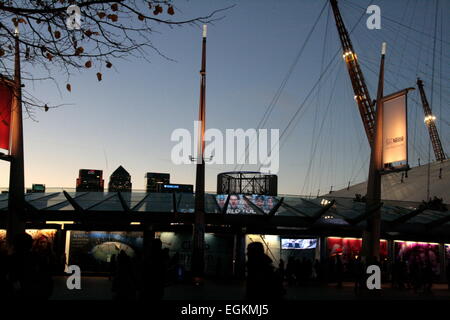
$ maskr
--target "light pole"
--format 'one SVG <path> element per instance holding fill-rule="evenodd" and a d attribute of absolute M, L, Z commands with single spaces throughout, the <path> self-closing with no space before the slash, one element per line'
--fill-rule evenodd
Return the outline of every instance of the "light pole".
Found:
<path fill-rule="evenodd" d="M 7 240 L 10 247 L 15 235 L 25 231 L 25 223 L 23 215 L 25 207 L 24 204 L 24 164 L 23 131 L 22 106 L 21 74 L 20 59 L 19 36 L 18 27 L 16 27 L 15 34 L 15 55 L 14 78 L 14 86 L 11 113 L 10 138 L 10 176 L 9 187 L 8 210 Z"/>
<path fill-rule="evenodd" d="M 366 262 L 373 263 L 374 259 L 379 260 L 380 246 L 381 210 L 379 207 L 381 196 L 381 171 L 383 168 L 382 149 L 383 151 L 383 102 L 384 70 L 384 65 L 386 49 L 386 43 L 383 43 L 382 47 L 378 86 L 376 106 L 375 132 L 373 144 L 371 150 L 371 156 L 367 190 L 366 213 L 374 210 L 367 222 L 367 227 L 363 234 L 363 255 L 366 259 Z"/>
<path fill-rule="evenodd" d="M 204 271 L 204 267 L 205 215 L 205 161 L 204 157 L 205 141 L 204 137 L 205 133 L 205 122 L 206 118 L 205 114 L 206 108 L 206 99 L 205 101 L 206 86 L 206 25 L 203 26 L 202 47 L 202 60 L 200 73 L 201 77 L 200 88 L 199 117 L 200 124 L 197 148 L 198 146 L 197 156 L 196 177 L 194 222 L 193 231 L 193 239 L 192 254 L 191 269 L 194 283 L 198 284 L 202 282 Z"/>

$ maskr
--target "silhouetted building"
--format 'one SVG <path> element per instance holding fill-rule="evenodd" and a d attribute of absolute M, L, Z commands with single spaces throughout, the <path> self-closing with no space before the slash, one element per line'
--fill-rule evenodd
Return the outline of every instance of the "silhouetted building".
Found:
<path fill-rule="evenodd" d="M 193 193 L 193 185 L 183 184 L 158 184 L 158 191 L 156 192 L 169 193 L 173 192 L 188 193 Z"/>
<path fill-rule="evenodd" d="M 45 193 L 45 191 L 46 189 L 44 184 L 32 184 L 32 188 L 26 190 L 26 193 Z"/>
<path fill-rule="evenodd" d="M 79 176 L 76 182 L 76 192 L 88 191 L 92 191 L 103 192 L 104 188 L 103 172 L 102 170 L 80 169 L 79 172 Z"/>
<path fill-rule="evenodd" d="M 121 165 L 111 174 L 108 187 L 108 191 L 111 192 L 115 192 L 119 191 L 124 192 L 131 192 L 132 188 L 131 177 L 127 170 L 125 170 Z"/>
<path fill-rule="evenodd" d="M 165 184 L 170 184 L 170 174 L 166 173 L 152 173 L 150 172 L 146 174 L 146 191 L 149 192 L 160 192 L 160 186 L 158 185 Z"/>

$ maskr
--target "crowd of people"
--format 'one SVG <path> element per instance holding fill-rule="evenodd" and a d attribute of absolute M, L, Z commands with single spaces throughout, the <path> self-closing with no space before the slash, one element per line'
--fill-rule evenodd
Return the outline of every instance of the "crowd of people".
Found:
<path fill-rule="evenodd" d="M 432 288 L 433 284 L 439 281 L 439 276 L 436 272 L 435 266 L 430 259 L 425 259 L 418 255 L 414 255 L 409 259 L 398 259 L 392 264 L 385 259 L 379 263 L 376 259 L 369 263 L 364 263 L 359 256 L 344 262 L 341 255 L 337 254 L 326 260 L 321 261 L 304 258 L 300 259 L 298 258 L 290 257 L 286 266 L 284 260 L 280 259 L 278 271 L 287 285 L 294 286 L 327 284 L 335 284 L 337 288 L 343 288 L 343 282 L 354 283 L 355 293 L 358 293 L 366 287 L 366 281 L 369 276 L 366 271 L 367 265 L 376 265 L 380 267 L 381 273 L 381 279 L 383 283 L 391 284 L 392 288 L 403 290 L 411 290 L 415 293 L 430 293 Z M 450 291 L 450 263 L 448 263 L 445 269 L 448 288 Z"/>
<path fill-rule="evenodd" d="M 253 242 L 247 246 L 246 283 L 246 298 L 250 300 L 280 300 L 285 296 L 287 287 L 292 286 L 327 285 L 333 283 L 339 288 L 343 286 L 343 282 L 354 282 L 355 293 L 357 294 L 366 288 L 366 266 L 359 257 L 343 260 L 341 255 L 337 254 L 325 260 L 290 257 L 286 263 L 281 258 L 276 268 L 273 260 L 265 254 L 263 243 Z M 181 264 L 177 253 L 170 257 L 168 248 L 163 249 L 160 239 L 153 239 L 147 251 L 131 257 L 123 251 L 111 258 L 110 270 L 113 298 L 120 300 L 139 300 L 154 301 L 163 299 L 166 285 L 180 279 Z M 0 253 L 0 298 L 37 299 L 48 299 L 53 293 L 53 276 L 59 272 L 60 265 L 50 253 L 32 249 L 33 241 L 31 236 L 25 233 L 15 236 L 13 243 L 13 250 L 11 254 Z M 383 282 L 392 282 L 392 287 L 401 290 L 411 290 L 415 293 L 430 293 L 434 282 L 438 279 L 430 259 L 425 259 L 421 256 L 411 254 L 410 259 L 398 259 L 392 263 L 372 261 L 371 263 L 380 266 Z M 450 280 L 450 264 L 446 266 L 447 279 Z"/>
<path fill-rule="evenodd" d="M 148 253 L 138 254 L 132 258 L 127 255 L 124 251 L 120 251 L 117 257 L 113 256 L 111 260 L 111 273 L 113 298 L 123 300 L 159 300 L 163 299 L 165 287 L 171 283 L 181 279 L 182 267 L 179 262 L 179 254 L 177 253 L 170 257 L 168 248 L 162 248 L 162 243 L 160 239 L 154 239 L 151 243 Z"/>

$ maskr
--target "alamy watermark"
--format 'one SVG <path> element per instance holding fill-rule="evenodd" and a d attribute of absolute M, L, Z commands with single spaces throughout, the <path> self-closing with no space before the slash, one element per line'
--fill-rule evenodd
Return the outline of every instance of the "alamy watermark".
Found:
<path fill-rule="evenodd" d="M 369 18 L 367 19 L 366 24 L 367 28 L 371 30 L 377 29 L 377 30 L 381 29 L 381 10 L 379 6 L 377 5 L 371 5 L 367 8 L 366 12 L 367 14 L 371 14 Z"/>
<path fill-rule="evenodd" d="M 66 285 L 69 290 L 81 290 L 81 270 L 79 266 L 77 265 L 70 265 L 66 267 L 65 273 L 70 274 L 67 279 L 66 281 Z"/>
<path fill-rule="evenodd" d="M 66 19 L 66 23 L 67 29 L 72 30 L 80 30 L 81 28 L 81 12 L 80 8 L 76 5 L 71 5 L 67 8 L 66 12 L 69 16 Z"/>
<path fill-rule="evenodd" d="M 278 173 L 279 167 L 279 129 L 234 129 L 226 129 L 225 134 L 219 129 L 211 128 L 206 130 L 204 139 L 205 143 L 204 158 L 210 160 L 205 164 L 227 164 L 231 165 L 240 164 L 247 164 L 260 165 L 260 171 L 264 173 L 270 173 L 274 174 Z M 171 141 L 178 142 L 171 150 L 171 159 L 173 163 L 177 165 L 184 164 L 190 164 L 194 161 L 198 163 L 201 159 L 200 155 L 201 151 L 199 147 L 201 122 L 199 121 L 194 121 L 194 138 L 190 131 L 184 128 L 179 128 L 173 131 L 171 135 Z"/>
<path fill-rule="evenodd" d="M 380 290 L 381 288 L 381 271 L 379 266 L 375 265 L 369 265 L 367 268 L 366 273 L 369 275 L 366 282 L 366 285 L 369 290 L 375 290 L 373 289 Z"/>

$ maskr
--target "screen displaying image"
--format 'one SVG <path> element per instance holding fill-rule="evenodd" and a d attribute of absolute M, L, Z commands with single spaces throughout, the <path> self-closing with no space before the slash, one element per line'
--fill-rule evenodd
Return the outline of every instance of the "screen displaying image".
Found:
<path fill-rule="evenodd" d="M 281 239 L 281 245 L 282 249 L 315 249 L 317 245 L 317 239 Z"/>

